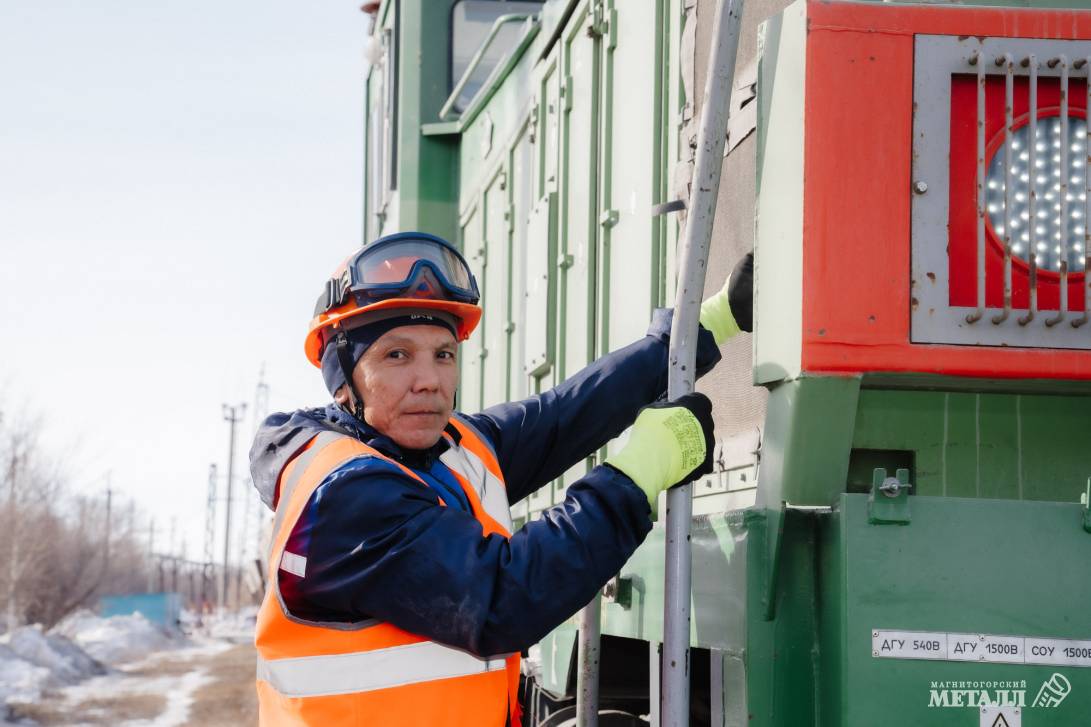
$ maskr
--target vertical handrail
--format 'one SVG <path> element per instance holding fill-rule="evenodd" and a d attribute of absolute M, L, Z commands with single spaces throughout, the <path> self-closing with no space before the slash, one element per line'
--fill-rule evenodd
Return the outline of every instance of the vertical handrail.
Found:
<path fill-rule="evenodd" d="M 601 652 L 601 590 L 591 602 L 578 613 L 578 643 L 577 647 L 578 661 L 576 707 L 576 727 L 597 727 L 598 723 Z"/>
<path fill-rule="evenodd" d="M 697 142 L 697 150 L 679 271 L 676 300 L 670 336 L 668 382 L 668 398 L 672 400 L 693 391 L 699 311 L 702 298 L 721 173 L 740 28 L 743 0 L 718 0 L 713 23 L 713 36 Z M 691 486 L 670 489 L 667 496 L 664 613 L 664 640 L 661 671 L 663 703 L 661 723 L 664 727 L 686 727 L 689 723 L 689 697 L 691 565 L 690 532 L 692 513 Z"/>
<path fill-rule="evenodd" d="M 439 117 L 441 121 L 447 121 L 460 95 L 479 65 L 483 60 L 489 48 L 498 35 L 502 27 L 512 22 L 525 22 L 528 27 L 536 22 L 537 14 L 516 14 L 512 13 L 497 17 L 482 43 L 478 48 L 462 75 L 458 80 L 450 94 L 441 107 Z"/>

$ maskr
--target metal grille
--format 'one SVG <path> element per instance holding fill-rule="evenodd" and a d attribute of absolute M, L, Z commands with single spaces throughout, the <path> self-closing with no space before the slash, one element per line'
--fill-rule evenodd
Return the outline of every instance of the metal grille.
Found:
<path fill-rule="evenodd" d="M 1091 104 L 1091 42 L 917 36 L 914 80 L 912 330 L 913 342 L 1063 348 L 1091 348 L 1091 303 L 1083 271 L 1091 266 L 1091 173 L 1091 133 L 1084 117 Z M 951 180 L 962 149 L 952 143 L 955 128 L 972 120 L 974 127 L 974 189 L 961 189 Z M 953 89 L 958 81 L 976 81 L 973 109 L 952 105 Z M 963 204 L 972 205 L 974 231 L 958 227 L 954 213 Z M 953 280 L 960 275 L 969 282 L 969 300 L 961 299 Z M 997 116 L 992 94 L 1002 95 L 1002 119 Z M 1017 92 L 1026 112 L 1016 116 Z M 954 251 L 960 246 L 970 254 L 956 258 Z M 1047 102 L 1040 88 L 1040 78 L 1050 94 Z M 997 134 L 989 134 L 989 125 L 1001 124 Z M 1049 305 L 1043 304 L 1042 291 L 1048 290 Z"/>

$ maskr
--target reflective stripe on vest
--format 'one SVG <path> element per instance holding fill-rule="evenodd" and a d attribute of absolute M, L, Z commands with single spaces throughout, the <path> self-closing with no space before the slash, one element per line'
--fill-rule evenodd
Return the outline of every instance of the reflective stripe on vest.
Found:
<path fill-rule="evenodd" d="M 440 461 L 450 469 L 464 484 L 468 484 L 474 491 L 482 509 L 494 523 L 493 532 L 500 532 L 505 535 L 511 535 L 512 522 L 506 490 L 503 480 L 491 471 L 479 455 L 462 446 L 453 446 L 439 456 Z"/>
<path fill-rule="evenodd" d="M 291 697 L 312 697 L 369 691 L 502 670 L 506 667 L 506 657 L 481 658 L 466 652 L 434 642 L 428 641 L 367 652 L 328 656 L 317 656 L 269 660 L 258 659 L 258 678 L 268 681 L 280 694 Z"/>
<path fill-rule="evenodd" d="M 429 487 L 415 472 L 348 435 L 326 431 L 312 439 L 282 472 L 269 557 L 269 586 L 259 612 L 256 632 L 258 689 L 262 724 L 364 724 L 373 725 L 430 723 L 463 726 L 518 724 L 519 655 L 482 658 L 372 619 L 354 624 L 307 622 L 289 614 L 280 592 L 280 570 L 305 577 L 306 557 L 285 550 L 288 538 L 316 489 L 327 475 L 355 458 L 374 457 L 394 465 L 422 486 Z M 484 535 L 510 536 L 511 520 L 503 477 L 490 446 L 471 426 L 454 418 L 450 421 L 460 435 L 440 457 L 461 485 Z M 392 706 L 415 716 L 412 721 L 387 714 Z"/>

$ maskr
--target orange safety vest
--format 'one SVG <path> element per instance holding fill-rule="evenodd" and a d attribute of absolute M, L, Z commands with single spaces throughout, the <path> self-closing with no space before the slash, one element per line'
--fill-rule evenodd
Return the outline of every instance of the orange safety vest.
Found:
<path fill-rule="evenodd" d="M 290 533 L 317 487 L 328 475 L 351 459 L 373 457 L 394 463 L 420 484 L 428 486 L 420 476 L 353 437 L 335 432 L 324 432 L 313 438 L 282 472 L 269 557 L 268 586 L 256 621 L 257 679 L 261 726 L 274 727 L 285 725 L 366 725 L 370 727 L 518 727 L 520 715 L 517 697 L 520 665 L 519 654 L 483 658 L 373 619 L 353 624 L 308 622 L 291 615 L 283 603 L 278 576 L 280 569 L 304 577 L 307 558 L 285 550 Z M 476 431 L 457 419 L 450 420 L 462 438 L 457 442 L 447 434 L 450 446 L 439 458 L 457 478 L 485 535 L 497 533 L 509 538 L 512 526 L 504 481 L 493 451 Z"/>

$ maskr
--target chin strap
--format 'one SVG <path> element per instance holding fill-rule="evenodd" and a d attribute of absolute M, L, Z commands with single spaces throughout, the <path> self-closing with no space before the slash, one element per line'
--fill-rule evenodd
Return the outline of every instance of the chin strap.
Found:
<path fill-rule="evenodd" d="M 364 415 L 363 400 L 356 389 L 353 379 L 354 363 L 351 356 L 349 340 L 343 329 L 339 329 L 336 338 L 336 352 L 340 366 L 349 390 L 349 412 L 360 421 L 364 422 Z"/>

